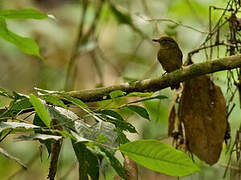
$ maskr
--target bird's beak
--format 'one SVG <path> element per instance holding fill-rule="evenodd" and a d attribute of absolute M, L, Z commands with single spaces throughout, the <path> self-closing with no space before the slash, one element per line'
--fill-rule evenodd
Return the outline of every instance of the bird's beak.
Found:
<path fill-rule="evenodd" d="M 159 42 L 159 39 L 152 39 L 152 41 L 157 42 Z"/>

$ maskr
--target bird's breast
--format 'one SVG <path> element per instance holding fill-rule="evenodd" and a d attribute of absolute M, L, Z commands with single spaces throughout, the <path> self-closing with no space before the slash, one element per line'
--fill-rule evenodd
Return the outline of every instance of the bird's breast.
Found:
<path fill-rule="evenodd" d="M 182 64 L 182 53 L 180 49 L 178 48 L 170 48 L 166 49 L 160 49 L 158 53 L 158 59 L 162 66 L 165 71 L 170 72 L 171 72 L 180 68 L 181 68 Z"/>

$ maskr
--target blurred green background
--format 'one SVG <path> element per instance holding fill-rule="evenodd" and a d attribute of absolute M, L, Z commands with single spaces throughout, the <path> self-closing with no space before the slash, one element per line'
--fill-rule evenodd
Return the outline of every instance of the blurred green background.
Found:
<path fill-rule="evenodd" d="M 159 46 L 150 40 L 156 38 L 165 33 L 174 37 L 183 51 L 184 56 L 193 49 L 198 48 L 205 38 L 207 34 L 170 22 L 172 20 L 192 27 L 203 32 L 208 32 L 208 7 L 212 5 L 224 7 L 226 0 L 164 0 L 160 1 L 154 0 L 116 0 L 111 2 L 119 9 L 129 14 L 133 22 L 133 27 L 118 20 L 113 14 L 108 6 L 104 6 L 94 32 L 85 42 L 81 42 L 74 66 L 73 76 L 68 80 L 72 90 L 88 89 L 102 86 L 106 86 L 123 82 L 160 76 L 164 73 L 160 65 L 156 63 L 156 56 Z M 77 39 L 83 4 L 77 0 L 0 0 L 0 9 L 35 8 L 55 17 L 40 21 L 32 20 L 23 21 L 9 20 L 7 25 L 14 33 L 33 38 L 39 44 L 41 53 L 44 58 L 43 62 L 34 56 L 25 55 L 13 45 L 1 40 L 0 57 L 0 87 L 26 94 L 33 92 L 35 87 L 51 90 L 65 90 L 68 64 Z M 45 148 L 41 147 L 38 142 L 19 142 L 15 136 L 8 136 L 0 145 L 27 164 L 29 163 L 29 169 L 25 171 L 19 171 L 20 168 L 16 163 L 0 155 L 0 179 L 25 179 L 32 179 L 39 180 L 46 179 L 48 172 L 49 159 Z M 167 143 L 172 143 L 167 137 L 168 108 L 172 93 L 168 88 L 160 93 L 169 96 L 169 100 L 153 101 L 144 104 L 151 115 L 151 123 L 137 116 L 133 116 L 128 119 L 138 129 L 139 135 L 129 135 L 130 139 L 145 138 L 158 138 Z M 57 179 L 78 179 L 78 168 L 72 147 L 67 139 L 61 152 L 57 176 Z M 207 180 L 222 179 L 228 157 L 223 152 L 220 162 L 211 167 L 198 161 L 203 171 L 181 179 L 186 180 Z M 83 31 L 87 32 L 91 25 L 100 0 L 90 0 Z M 237 105 L 229 118 L 233 136 L 240 123 L 240 113 L 238 97 L 234 100 Z M 178 179 L 160 175 L 140 167 L 140 179 Z M 226 91 L 226 72 L 219 72 L 214 77 L 215 82 L 222 87 L 224 95 Z M 101 179 L 114 179 L 114 174 L 113 170 L 103 166 L 104 173 Z M 202 52 L 194 56 L 195 63 L 206 59 Z M 4 106 L 9 102 L 1 97 L 0 106 Z M 166 21 L 149 21 L 147 20 L 164 18 Z M 225 178 L 230 180 L 230 175 Z M 13 176 L 18 171 L 17 175 Z"/>

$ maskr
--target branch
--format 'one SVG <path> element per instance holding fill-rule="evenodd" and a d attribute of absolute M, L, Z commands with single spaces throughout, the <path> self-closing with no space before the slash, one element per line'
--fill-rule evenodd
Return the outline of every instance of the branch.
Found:
<path fill-rule="evenodd" d="M 109 93 L 116 90 L 121 90 L 127 94 L 133 92 L 152 92 L 164 89 L 171 86 L 189 79 L 202 75 L 216 72 L 224 70 L 228 70 L 241 67 L 241 55 L 237 55 L 235 56 L 231 56 L 201 63 L 194 64 L 184 67 L 183 68 L 156 78 L 150 79 L 140 80 L 135 82 L 127 83 L 105 87 L 93 89 L 67 92 L 70 96 L 80 99 L 85 102 L 90 102 L 104 100 L 103 96 L 108 98 Z"/>
<path fill-rule="evenodd" d="M 153 22 L 169 22 L 177 25 L 180 26 L 190 29 L 203 34 L 208 34 L 208 32 L 204 31 L 202 31 L 191 26 L 180 23 L 175 21 L 171 19 L 165 18 L 151 19 L 146 19 L 140 16 L 137 17 L 139 17 L 146 21 Z"/>

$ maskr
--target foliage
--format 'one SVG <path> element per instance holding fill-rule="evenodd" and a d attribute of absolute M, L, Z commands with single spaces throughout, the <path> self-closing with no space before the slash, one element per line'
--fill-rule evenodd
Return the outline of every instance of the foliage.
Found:
<path fill-rule="evenodd" d="M 32 9 L 23 9 L 19 10 L 1 10 L 0 13 L 0 37 L 9 42 L 15 45 L 22 51 L 27 54 L 36 56 L 40 58 L 42 58 L 39 52 L 39 48 L 36 42 L 30 38 L 22 37 L 16 34 L 9 30 L 6 23 L 6 19 L 18 19 L 22 20 L 29 19 L 44 19 L 48 17 L 47 15 L 36 10 Z"/>
<path fill-rule="evenodd" d="M 155 171 L 166 174 L 172 176 L 178 176 L 180 177 L 188 175 L 192 173 L 200 170 L 185 153 L 159 141 L 155 140 L 140 140 L 138 141 L 130 142 L 120 146 L 120 151 L 128 155 L 129 157 L 145 167 L 146 167 Z"/>
<path fill-rule="evenodd" d="M 146 167 L 173 176 L 181 176 L 188 175 L 199 170 L 185 153 L 182 153 L 158 141 L 153 140 L 132 142 L 125 144 L 130 141 L 125 137 L 126 140 L 122 141 L 118 140 L 125 130 L 131 133 L 137 133 L 136 129 L 120 115 L 117 109 L 90 110 L 86 104 L 80 100 L 69 96 L 61 92 L 50 93 L 47 91 L 40 90 L 39 96 L 32 94 L 28 96 L 21 96 L 16 93 L 12 93 L 2 90 L 2 94 L 7 94 L 12 97 L 11 106 L 1 110 L 1 117 L 0 131 L 2 139 L 7 134 L 19 132 L 27 133 L 32 132 L 30 135 L 18 137 L 23 140 L 38 140 L 46 146 L 50 154 L 52 153 L 51 146 L 53 141 L 58 141 L 63 138 L 70 138 L 77 158 L 80 164 L 82 164 L 79 168 L 80 179 L 86 179 L 88 175 L 94 179 L 98 179 L 100 165 L 105 158 L 121 177 L 126 179 L 125 169 L 118 160 L 114 157 L 114 153 L 119 147 L 121 152 L 131 157 L 132 159 Z M 145 118 L 149 120 L 149 115 L 145 108 L 138 105 L 124 105 L 123 107 L 127 108 Z M 25 114 L 27 110 L 35 113 L 35 117 L 34 124 L 22 122 L 18 120 L 18 116 Z M 64 105 L 63 100 L 72 103 L 80 109 L 85 115 L 79 116 Z M 85 117 L 91 117 L 95 122 L 91 126 L 85 122 Z M 13 112 L 14 118 L 16 122 L 8 122 L 9 112 Z M 57 119 L 58 124 L 62 129 L 56 128 L 52 122 Z M 161 98 L 158 96 L 153 96 L 156 98 L 144 98 L 144 101 Z M 116 100 L 120 96 L 114 96 L 112 92 L 112 98 Z M 151 154 L 151 150 L 154 154 L 147 159 L 147 154 Z M 145 147 L 147 150 L 143 150 L 139 147 Z M 170 161 L 163 167 L 163 163 Z M 170 154 L 164 158 L 162 157 L 166 154 Z M 154 166 L 155 164 L 160 162 L 160 165 Z M 26 106 L 26 101 L 31 103 Z M 15 108 L 18 101 L 18 109 Z M 186 172 L 182 171 L 185 166 Z M 159 155 L 153 152 L 159 152 Z M 138 102 L 142 102 L 141 98 Z M 137 153 L 138 156 L 133 155 Z"/>

